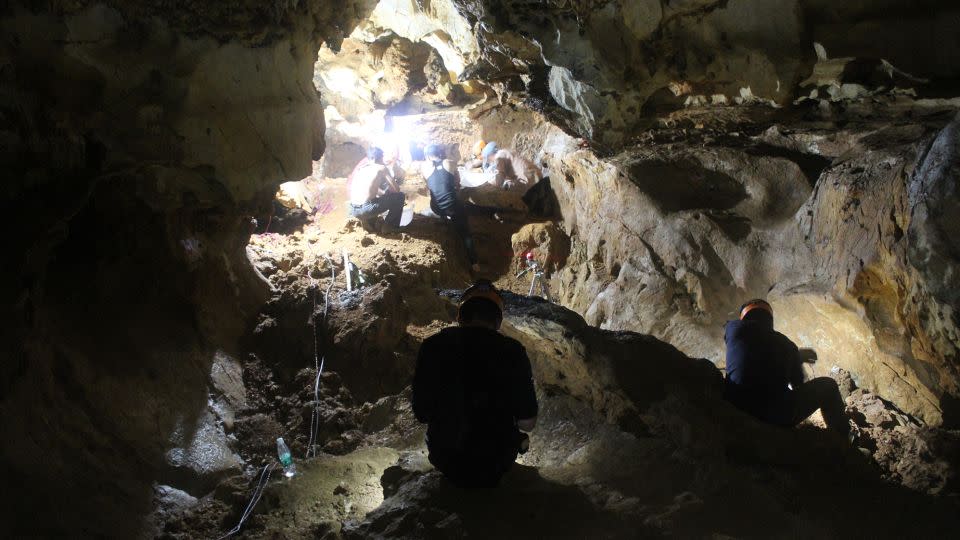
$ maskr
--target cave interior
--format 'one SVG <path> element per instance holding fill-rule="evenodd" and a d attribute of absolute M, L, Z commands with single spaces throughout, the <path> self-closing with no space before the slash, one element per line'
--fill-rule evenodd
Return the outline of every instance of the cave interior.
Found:
<path fill-rule="evenodd" d="M 201 2 L 90 0 L 39 3 L 14 0 L 0 4 L 0 165 L 12 248 L 5 257 L 4 358 L 0 371 L 3 447 L 0 463 L 9 488 L 3 515 L 9 537 L 144 538 L 844 538 L 952 538 L 960 523 L 960 7 L 952 0 L 324 0 Z M 495 282 L 507 299 L 502 333 L 521 342 L 531 361 L 541 412 L 529 449 L 496 489 L 472 491 L 451 486 L 427 461 L 425 430 L 410 410 L 411 380 L 421 342 L 456 321 L 458 294 L 479 276 Z M 818 412 L 793 430 L 763 424 L 723 400 L 724 325 L 749 298 L 766 298 L 774 309 L 777 330 L 818 355 L 804 375 L 836 379 L 857 441 L 837 441 Z M 422 168 L 424 144 L 438 144 L 461 165 L 473 158 L 478 140 L 512 151 L 517 178 L 504 190 L 479 170 L 463 169 L 460 193 L 480 260 L 473 269 L 457 232 L 432 212 Z M 397 231 L 369 230 L 348 214 L 348 176 L 372 146 L 381 147 L 399 172 L 411 220 Z M 277 437 L 289 444 L 298 473 L 286 478 L 277 467 Z"/>

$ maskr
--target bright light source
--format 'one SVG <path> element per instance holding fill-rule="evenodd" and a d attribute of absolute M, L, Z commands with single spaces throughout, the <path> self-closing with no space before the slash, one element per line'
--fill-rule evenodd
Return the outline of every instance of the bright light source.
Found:
<path fill-rule="evenodd" d="M 406 162 L 412 161 L 410 153 L 410 142 L 418 142 L 422 143 L 426 142 L 426 134 L 420 124 L 422 119 L 422 115 L 390 116 L 390 127 L 389 132 L 385 134 L 390 146 L 397 149 L 399 157 Z"/>
<path fill-rule="evenodd" d="M 355 93 L 357 82 L 357 77 L 353 70 L 345 68 L 334 68 L 321 74 L 325 85 L 333 91 L 345 96 Z"/>

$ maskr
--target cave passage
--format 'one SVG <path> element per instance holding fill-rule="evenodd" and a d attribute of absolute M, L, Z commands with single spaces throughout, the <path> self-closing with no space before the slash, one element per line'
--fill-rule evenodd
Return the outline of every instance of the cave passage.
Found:
<path fill-rule="evenodd" d="M 960 524 L 960 247 L 956 221 L 960 145 L 960 8 L 946 0 L 869 0 L 841 5 L 821 0 L 660 1 L 372 0 L 225 3 L 97 0 L 38 6 L 17 0 L 0 7 L 0 165 L 6 173 L 2 191 L 12 247 L 5 258 L 5 359 L 0 370 L 3 446 L 0 464 L 16 494 L 2 513 L 10 537 L 163 538 L 359 538 L 948 537 Z M 457 322 L 460 293 L 481 277 L 504 292 L 503 335 L 522 344 L 530 361 L 540 412 L 529 447 L 495 489 L 458 489 L 429 463 L 423 426 L 411 411 L 411 383 L 422 342 Z M 817 358 L 802 365 L 803 378 L 836 382 L 851 437 L 831 433 L 819 411 L 791 429 L 762 422 L 727 401 L 725 324 L 753 297 L 768 301 L 776 331 Z M 432 204 L 429 178 L 439 166 L 460 179 L 448 205 Z M 369 175 L 372 148 L 380 149 L 387 182 Z"/>

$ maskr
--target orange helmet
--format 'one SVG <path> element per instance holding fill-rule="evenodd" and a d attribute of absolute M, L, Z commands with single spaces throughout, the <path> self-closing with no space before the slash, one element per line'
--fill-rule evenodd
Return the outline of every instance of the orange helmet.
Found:
<path fill-rule="evenodd" d="M 769 303 L 761 299 L 755 299 L 746 303 L 741 307 L 740 314 L 740 320 L 744 319 L 748 313 L 756 309 L 766 310 L 772 318 L 773 314 L 773 310 Z"/>
<path fill-rule="evenodd" d="M 476 158 L 480 158 L 483 150 L 487 143 L 481 139 L 476 142 L 472 148 L 473 154 Z"/>
<path fill-rule="evenodd" d="M 462 293 L 458 313 L 458 320 L 460 317 L 460 311 L 468 301 L 477 298 L 483 298 L 491 301 L 496 304 L 502 314 L 504 310 L 504 302 L 500 293 L 496 288 L 491 281 L 484 279 L 480 279 Z"/>

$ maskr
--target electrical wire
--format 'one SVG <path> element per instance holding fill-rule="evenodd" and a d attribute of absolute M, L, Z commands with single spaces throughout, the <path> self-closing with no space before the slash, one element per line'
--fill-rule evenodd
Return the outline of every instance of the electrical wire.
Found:
<path fill-rule="evenodd" d="M 276 462 L 272 462 L 264 467 L 252 496 L 247 506 L 241 516 L 239 521 L 235 527 L 216 540 L 222 540 L 238 533 L 241 529 L 243 525 L 250 515 L 262 496 L 264 489 L 268 483 L 273 471 L 276 467 Z"/>
<path fill-rule="evenodd" d="M 310 439 L 307 450 L 306 457 L 316 457 L 315 438 L 319 429 L 319 387 L 325 361 L 325 357 L 319 359 L 316 325 L 316 318 L 314 318 L 312 327 L 313 331 L 314 355 L 316 374 L 314 389 L 314 408 L 312 413 Z M 271 462 L 262 470 L 256 486 L 249 502 L 235 527 L 216 540 L 223 540 L 238 533 L 262 497 L 264 489 L 268 484 L 273 471 L 277 467 L 277 462 Z M 323 316 L 325 321 L 329 308 L 329 299 L 332 286 L 335 281 L 335 269 L 331 260 L 327 257 L 331 267 L 331 280 L 325 293 L 325 301 Z M 316 290 L 313 298 L 314 314 L 316 311 Z M 315 289 L 317 282 L 311 277 Z"/>

